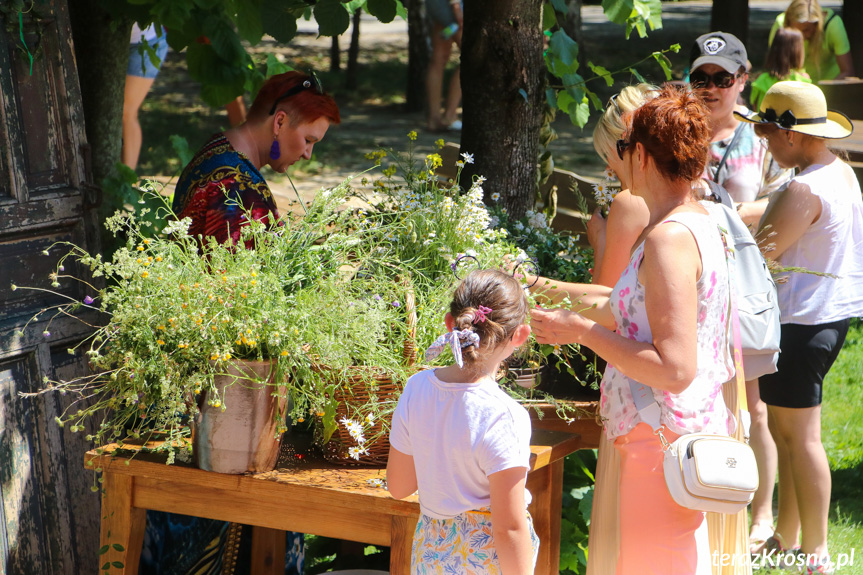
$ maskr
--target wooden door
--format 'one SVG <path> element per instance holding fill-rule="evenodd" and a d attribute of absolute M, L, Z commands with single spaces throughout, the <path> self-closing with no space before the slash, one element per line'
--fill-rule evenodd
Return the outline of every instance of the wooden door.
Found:
<path fill-rule="evenodd" d="M 85 143 L 82 107 L 73 51 L 66 0 L 35 0 L 30 10 L 20 16 L 5 0 L 0 7 L 0 575 L 96 573 L 99 535 L 99 497 L 91 489 L 94 474 L 83 469 L 84 433 L 72 434 L 53 421 L 74 398 L 52 394 L 26 398 L 19 394 L 39 390 L 44 378 L 67 378 L 86 373 L 86 359 L 82 353 L 70 354 L 66 351 L 87 335 L 87 325 L 71 317 L 59 317 L 50 322 L 50 310 L 21 331 L 33 314 L 70 298 L 82 299 L 83 286 L 61 276 L 55 289 L 48 275 L 56 269 L 58 256 L 66 251 L 54 243 L 66 241 L 98 249 L 93 207 L 99 195 L 89 184 L 83 159 Z M 11 288 L 11 284 L 49 289 L 55 293 Z M 67 263 L 65 273 L 76 274 L 75 267 Z M 33 60 L 22 47 L 21 36 Z"/>

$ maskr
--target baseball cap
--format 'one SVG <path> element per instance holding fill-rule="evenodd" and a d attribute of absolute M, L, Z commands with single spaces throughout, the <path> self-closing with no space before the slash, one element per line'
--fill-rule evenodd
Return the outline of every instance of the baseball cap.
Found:
<path fill-rule="evenodd" d="M 705 64 L 716 64 L 730 73 L 736 73 L 741 67 L 746 68 L 748 59 L 746 50 L 742 42 L 735 35 L 718 31 L 705 34 L 697 38 L 693 46 L 690 57 L 690 70 L 694 70 Z"/>

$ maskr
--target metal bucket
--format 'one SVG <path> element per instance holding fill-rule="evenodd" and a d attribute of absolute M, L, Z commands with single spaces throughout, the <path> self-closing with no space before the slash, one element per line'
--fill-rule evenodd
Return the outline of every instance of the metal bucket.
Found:
<path fill-rule="evenodd" d="M 206 394 L 202 394 L 193 432 L 193 451 L 195 462 L 200 469 L 229 474 L 270 471 L 275 468 L 280 452 L 282 434 L 276 434 L 280 424 L 279 413 L 285 413 L 288 399 L 272 396 L 279 389 L 274 383 L 275 361 L 254 361 L 236 360 L 224 365 L 223 375 L 216 375 L 214 382 L 224 409 L 210 405 Z"/>

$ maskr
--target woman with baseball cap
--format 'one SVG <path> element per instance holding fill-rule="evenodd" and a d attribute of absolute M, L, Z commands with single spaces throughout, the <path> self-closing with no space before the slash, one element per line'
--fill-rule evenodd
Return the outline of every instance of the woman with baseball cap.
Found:
<path fill-rule="evenodd" d="M 741 122 L 734 116 L 734 111 L 749 112 L 744 106 L 738 106 L 737 101 L 748 79 L 746 50 L 742 42 L 732 34 L 721 32 L 712 32 L 701 36 L 694 43 L 690 57 L 690 85 L 699 91 L 711 114 L 712 131 L 708 166 L 703 178 L 725 187 L 736 205 L 741 219 L 748 224 L 757 224 L 767 204 L 767 195 L 779 189 L 791 175 L 776 163 L 756 133 L 752 124 Z M 774 530 L 772 503 L 774 481 L 777 471 L 777 451 L 768 426 L 766 405 L 760 400 L 758 377 L 766 371 L 755 372 L 745 367 L 747 400 L 751 415 L 750 444 L 756 455 L 761 482 L 751 507 L 750 553 L 759 553 Z"/>
<path fill-rule="evenodd" d="M 814 84 L 790 81 L 776 83 L 766 94 L 759 113 L 736 114 L 739 119 L 753 125 L 757 134 L 765 139 L 776 161 L 784 168 L 798 168 L 798 172 L 785 191 L 772 197 L 759 227 L 771 233 L 772 250 L 768 255 L 787 268 L 802 268 L 818 273 L 786 273 L 786 282 L 776 282 L 782 324 L 778 372 L 760 378 L 760 395 L 768 407 L 770 426 L 779 450 L 779 509 L 775 534 L 769 539 L 767 551 L 798 552 L 795 563 L 805 567 L 804 573 L 834 573 L 827 546 L 827 530 L 831 485 L 830 468 L 821 440 L 821 406 L 823 379 L 841 350 L 852 317 L 863 316 L 863 203 L 860 185 L 852 169 L 828 149 L 828 140 L 849 137 L 853 124 L 841 113 L 828 111 L 823 93 Z"/>

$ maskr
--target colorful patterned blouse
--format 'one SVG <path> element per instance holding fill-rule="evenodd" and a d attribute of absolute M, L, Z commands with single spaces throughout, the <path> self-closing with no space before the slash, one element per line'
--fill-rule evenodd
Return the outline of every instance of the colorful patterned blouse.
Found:
<path fill-rule="evenodd" d="M 716 223 L 707 215 L 691 213 L 674 214 L 663 222 L 676 221 L 689 228 L 696 240 L 702 258 L 702 273 L 696 285 L 698 297 L 697 318 L 697 366 L 694 381 L 682 392 L 678 394 L 653 388 L 654 396 L 661 408 L 660 422 L 676 434 L 705 433 L 729 434 L 728 412 L 721 392 L 723 384 L 735 374 L 727 336 L 728 289 L 727 264 L 723 246 Z M 615 319 L 618 334 L 640 342 L 652 342 L 652 333 L 646 312 L 644 287 L 638 279 L 638 272 L 644 256 L 644 242 L 634 250 L 630 263 L 613 289 L 610 302 Z M 601 385 L 600 413 L 606 420 L 605 427 L 609 440 L 626 434 L 642 421 L 631 395 L 630 378 L 608 363 Z"/>
<path fill-rule="evenodd" d="M 260 172 L 245 155 L 235 150 L 224 134 L 217 134 L 198 152 L 183 171 L 176 186 L 172 207 L 178 218 L 190 217 L 193 221 L 188 233 L 194 237 L 199 235 L 215 237 L 221 244 L 230 238 L 234 243 L 239 241 L 241 227 L 246 220 L 246 209 L 255 220 L 262 220 L 272 213 L 276 219 L 279 214 L 271 191 Z"/>

